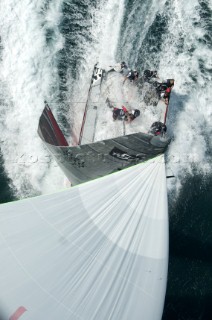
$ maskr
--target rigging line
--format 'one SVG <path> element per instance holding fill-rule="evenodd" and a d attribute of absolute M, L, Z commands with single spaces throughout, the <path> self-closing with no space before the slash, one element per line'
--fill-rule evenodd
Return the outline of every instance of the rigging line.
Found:
<path fill-rule="evenodd" d="M 77 101 L 67 100 L 68 103 L 73 103 L 71 104 L 75 103 L 78 104 L 76 103 L 83 104 L 87 102 L 88 101 Z M 129 102 L 126 100 L 117 100 L 114 102 Z M 51 102 L 51 105 L 55 105 L 59 106 L 57 102 Z M 96 104 L 100 102 L 96 101 L 91 101 L 92 103 L 96 103 Z M 106 94 L 104 93 L 106 92 L 102 93 L 102 95 Z"/>

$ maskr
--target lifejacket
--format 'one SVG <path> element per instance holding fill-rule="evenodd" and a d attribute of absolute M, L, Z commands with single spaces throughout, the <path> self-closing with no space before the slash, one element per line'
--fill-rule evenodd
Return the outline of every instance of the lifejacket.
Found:
<path fill-rule="evenodd" d="M 134 80 L 135 79 L 135 75 L 133 71 L 132 70 L 128 73 L 127 78 L 130 80 Z"/>
<path fill-rule="evenodd" d="M 152 76 L 152 72 L 149 70 L 145 70 L 144 73 L 145 78 L 151 78 Z"/>
<path fill-rule="evenodd" d="M 140 110 L 136 109 L 135 109 L 131 111 L 131 114 L 135 117 L 133 118 L 138 118 L 136 117 L 140 116 Z"/>
<path fill-rule="evenodd" d="M 114 108 L 113 113 L 113 119 L 116 120 L 116 119 L 123 120 L 125 118 L 126 114 L 128 111 L 126 108 L 127 107 L 122 106 L 122 109 L 116 108 Z"/>
<path fill-rule="evenodd" d="M 145 70 L 144 73 L 144 77 L 148 79 L 151 78 L 152 78 L 155 77 L 153 78 L 157 77 L 157 71 Z"/>

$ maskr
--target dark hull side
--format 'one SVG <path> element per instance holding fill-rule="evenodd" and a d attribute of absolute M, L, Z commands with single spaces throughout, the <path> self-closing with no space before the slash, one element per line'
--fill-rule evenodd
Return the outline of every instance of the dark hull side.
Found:
<path fill-rule="evenodd" d="M 38 130 L 39 135 L 49 150 L 53 155 L 59 165 L 73 185 L 89 181 L 109 174 L 150 159 L 164 152 L 169 142 L 169 140 L 160 136 L 154 136 L 142 133 L 137 133 L 83 145 L 75 146 L 69 146 L 58 125 L 49 107 L 46 106 L 40 118 Z"/>

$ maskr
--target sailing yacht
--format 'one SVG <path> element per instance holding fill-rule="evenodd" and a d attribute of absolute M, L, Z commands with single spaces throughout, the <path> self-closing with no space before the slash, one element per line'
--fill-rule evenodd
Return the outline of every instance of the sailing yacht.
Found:
<path fill-rule="evenodd" d="M 38 132 L 43 141 L 73 184 L 71 188 L 56 193 L 0 205 L 0 287 L 0 309 L 3 319 L 18 320 L 35 320 L 39 319 L 64 320 L 94 320 L 98 319 L 113 320 L 158 320 L 162 317 L 166 288 L 168 264 L 168 213 L 166 179 L 164 153 L 170 140 L 164 131 L 154 123 L 149 132 L 143 133 L 139 131 L 142 125 L 138 117 L 131 121 L 127 119 L 113 120 L 113 110 L 124 105 L 130 113 L 133 109 L 133 104 L 139 96 L 138 87 L 129 81 L 123 85 L 123 75 L 115 71 L 106 73 L 95 65 L 79 139 L 77 145 L 69 146 L 47 103 L 40 119 Z M 154 121 L 162 123 L 167 112 L 167 105 L 159 103 Z M 142 113 L 143 104 L 135 105 L 141 112 L 140 118 L 149 123 Z M 108 128 L 105 139 L 101 139 L 101 130 L 104 126 Z M 117 86 L 121 88 L 121 95 L 117 98 Z M 105 114 L 108 114 L 109 121 L 105 121 Z"/>
<path fill-rule="evenodd" d="M 167 136 L 165 124 L 168 106 L 164 101 L 158 98 L 158 94 L 153 86 L 146 82 L 144 84 L 142 80 L 134 82 L 125 80 L 122 73 L 114 71 L 106 72 L 95 64 L 92 76 L 79 137 L 74 145 L 69 145 L 58 125 L 47 102 L 40 118 L 38 132 L 45 145 L 52 154 L 59 165 L 73 185 L 89 181 L 123 169 L 142 162 L 164 153 L 171 139 Z M 114 121 L 114 112 L 127 109 L 127 116 L 118 120 Z M 148 116 L 147 108 L 151 108 L 146 103 L 148 98 L 148 104 L 157 102 L 157 106 L 153 105 L 153 118 Z M 130 116 L 135 109 L 139 112 L 140 116 L 131 121 Z M 147 124 L 148 126 L 147 132 L 142 132 L 142 127 Z"/>

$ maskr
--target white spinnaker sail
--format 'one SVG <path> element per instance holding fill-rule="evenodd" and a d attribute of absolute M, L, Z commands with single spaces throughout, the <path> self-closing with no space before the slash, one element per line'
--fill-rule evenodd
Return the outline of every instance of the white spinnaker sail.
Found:
<path fill-rule="evenodd" d="M 0 305 L 5 315 L 5 319 L 62 320 L 94 320 L 100 319 L 109 320 L 146 320 L 161 319 L 163 308 L 167 278 L 168 254 L 168 216 L 166 182 L 164 159 L 162 155 L 148 161 L 102 178 L 80 185 L 58 193 L 15 202 L 0 206 Z"/>

